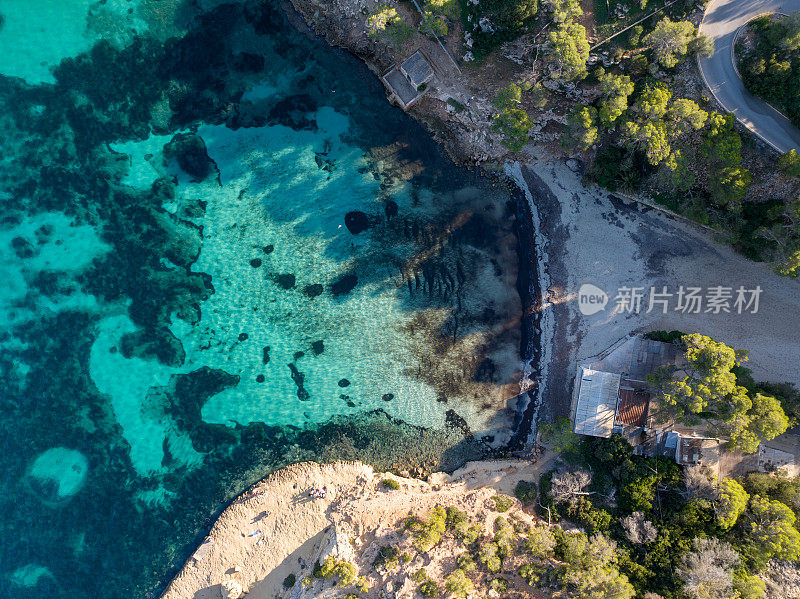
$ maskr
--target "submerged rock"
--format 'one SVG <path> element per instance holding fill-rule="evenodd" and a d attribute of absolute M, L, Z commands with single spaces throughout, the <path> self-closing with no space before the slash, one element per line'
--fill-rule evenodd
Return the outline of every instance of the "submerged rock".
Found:
<path fill-rule="evenodd" d="M 284 274 L 280 274 L 275 276 L 275 281 L 282 289 L 288 290 L 294 288 L 296 283 L 296 279 L 295 275 L 288 273 Z"/>
<path fill-rule="evenodd" d="M 324 342 L 321 340 L 316 340 L 318 341 L 314 341 L 311 345 L 313 351 L 315 355 L 319 355 L 323 353 L 324 351 Z"/>
<path fill-rule="evenodd" d="M 344 378 L 338 381 L 338 385 L 340 388 L 344 388 L 349 386 L 350 385 L 350 381 L 348 379 Z"/>
<path fill-rule="evenodd" d="M 321 295 L 324 290 L 323 285 L 319 284 L 312 284 L 304 287 L 302 292 L 310 298 L 313 298 Z"/>
<path fill-rule="evenodd" d="M 364 212 L 358 211 L 350 211 L 345 216 L 345 225 L 350 232 L 355 235 L 360 233 L 368 229 L 370 225 L 368 217 Z"/>
<path fill-rule="evenodd" d="M 358 282 L 358 277 L 354 274 L 347 274 L 342 277 L 331 285 L 331 292 L 333 296 L 338 296 L 347 294 L 355 288 Z"/>
<path fill-rule="evenodd" d="M 215 165 L 208 155 L 204 141 L 198 135 L 187 133 L 181 133 L 174 136 L 170 142 L 163 149 L 164 158 L 169 161 L 174 159 L 182 170 L 193 177 L 193 181 L 204 181 L 215 169 Z"/>

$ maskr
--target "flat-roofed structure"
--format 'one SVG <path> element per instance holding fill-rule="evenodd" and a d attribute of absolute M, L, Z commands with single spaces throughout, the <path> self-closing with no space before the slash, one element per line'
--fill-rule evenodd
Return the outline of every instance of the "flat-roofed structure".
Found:
<path fill-rule="evenodd" d="M 418 50 L 397 67 L 392 69 L 381 78 L 391 93 L 390 100 L 395 100 L 404 110 L 419 99 L 426 91 L 428 82 L 432 80 L 434 76 L 433 68 L 422 53 Z"/>
<path fill-rule="evenodd" d="M 407 78 L 410 83 L 415 89 L 431 80 L 434 74 L 432 67 L 419 50 L 417 51 L 400 64 L 400 70 Z"/>
<path fill-rule="evenodd" d="M 575 433 L 606 438 L 611 436 L 614 426 L 617 402 L 619 394 L 621 379 L 620 375 L 582 367 L 578 367 L 574 393 L 575 395 L 573 420 Z"/>

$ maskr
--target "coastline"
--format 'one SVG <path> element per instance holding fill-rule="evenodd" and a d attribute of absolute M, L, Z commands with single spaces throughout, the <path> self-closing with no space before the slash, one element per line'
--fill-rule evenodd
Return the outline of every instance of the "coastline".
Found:
<path fill-rule="evenodd" d="M 380 548 L 382 539 L 391 538 L 392 530 L 411 512 L 423 514 L 437 506 L 451 505 L 487 516 L 493 512 L 491 498 L 497 494 L 511 495 L 518 481 L 536 479 L 551 463 L 554 454 L 544 454 L 539 461 L 514 460 L 470 462 L 452 474 L 436 473 L 423 480 L 384 474 L 360 462 L 341 462 L 329 464 L 299 463 L 277 471 L 244 493 L 222 512 L 204 541 L 162 594 L 162 599 L 215 599 L 239 596 L 243 591 L 252 599 L 315 597 L 325 581 L 312 577 L 314 564 L 332 556 L 361 564 L 372 589 L 364 597 L 379 598 L 390 584 L 397 590 L 404 575 L 384 577 L 368 566 Z M 533 520 L 515 500 L 511 509 L 503 515 Z M 325 487 L 325 497 L 310 498 L 309 489 Z M 398 489 L 387 489 L 381 482 L 388 478 L 396 482 Z M 311 585 L 303 586 L 302 579 L 311 576 Z M 234 591 L 226 595 L 222 585 L 233 587 Z M 484 526 L 492 525 L 493 518 L 484 517 Z M 284 583 L 293 576 L 291 585 Z"/>

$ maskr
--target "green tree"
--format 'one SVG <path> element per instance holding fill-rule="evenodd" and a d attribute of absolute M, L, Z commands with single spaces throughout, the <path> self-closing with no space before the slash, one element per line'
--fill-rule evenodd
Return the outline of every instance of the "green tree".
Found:
<path fill-rule="evenodd" d="M 567 121 L 568 129 L 561 142 L 564 147 L 573 147 L 582 150 L 586 150 L 596 141 L 598 134 L 598 130 L 596 126 L 597 112 L 595 108 L 588 106 L 578 106 L 571 111 L 567 116 Z"/>
<path fill-rule="evenodd" d="M 502 143 L 513 152 L 518 152 L 524 147 L 528 140 L 528 135 L 533 123 L 526 111 L 520 108 L 505 108 L 494 119 L 492 126 L 493 130 L 501 134 L 503 138 Z"/>
<path fill-rule="evenodd" d="M 739 483 L 729 478 L 722 481 L 719 486 L 719 492 L 718 499 L 714 504 L 717 525 L 726 530 L 732 528 L 736 523 L 739 517 L 745 510 L 747 506 L 749 495 Z"/>
<path fill-rule="evenodd" d="M 472 582 L 461 569 L 457 569 L 445 578 L 445 589 L 455 597 L 460 598 L 466 598 L 466 596 L 474 590 L 473 584 Z"/>
<path fill-rule="evenodd" d="M 690 50 L 699 55 L 709 58 L 713 55 L 715 46 L 714 45 L 714 41 L 708 36 L 704 34 L 698 34 L 690 44 Z"/>
<path fill-rule="evenodd" d="M 634 86 L 629 76 L 623 75 L 616 75 L 609 73 L 604 73 L 599 80 L 601 88 L 602 97 L 598 111 L 600 122 L 606 126 L 609 126 L 628 109 L 628 98 L 633 92 Z"/>
<path fill-rule="evenodd" d="M 748 541 L 751 545 L 754 554 L 762 558 L 764 562 L 774 558 L 793 561 L 800 558 L 800 533 L 795 526 L 796 516 L 787 506 L 780 502 L 757 496 L 753 496 L 750 501 L 748 515 L 750 522 L 748 529 Z"/>
<path fill-rule="evenodd" d="M 543 4 L 551 12 L 553 19 L 556 23 L 562 23 L 575 20 L 584 14 L 579 0 L 543 0 Z"/>
<path fill-rule="evenodd" d="M 713 201 L 716 205 L 738 211 L 748 191 L 751 181 L 750 171 L 742 168 L 742 158 L 741 153 L 742 141 L 735 129 L 735 120 L 732 114 L 722 115 L 713 111 L 709 116 L 708 122 L 701 148 L 701 155 L 707 163 L 707 186 Z"/>
<path fill-rule="evenodd" d="M 367 28 L 369 36 L 375 38 L 381 37 L 395 45 L 399 45 L 408 40 L 413 34 L 413 28 L 405 22 L 395 9 L 386 4 L 381 4 L 374 9 L 369 15 L 367 19 Z"/>
<path fill-rule="evenodd" d="M 708 118 L 708 113 L 700 109 L 697 103 L 691 100 L 685 99 L 675 99 L 667 110 L 665 117 L 670 125 L 672 136 L 685 134 L 688 130 L 699 130 L 704 126 Z"/>
<path fill-rule="evenodd" d="M 437 506 L 425 520 L 420 521 L 416 520 L 412 521 L 410 526 L 413 533 L 413 542 L 414 546 L 420 553 L 424 553 L 428 551 L 434 546 L 439 543 L 446 529 L 446 522 L 447 516 L 444 508 Z"/>
<path fill-rule="evenodd" d="M 643 43 L 651 48 L 656 61 L 665 67 L 671 68 L 677 65 L 688 52 L 692 43 L 696 37 L 696 30 L 693 24 L 687 21 L 672 22 L 668 17 L 664 17 L 649 34 L 642 39 Z"/>
<path fill-rule="evenodd" d="M 586 30 L 582 25 L 569 21 L 560 24 L 558 28 L 549 34 L 549 40 L 554 59 L 554 72 L 557 77 L 569 80 L 584 79 L 587 74 L 586 62 L 589 56 L 589 45 L 586 39 Z"/>
<path fill-rule="evenodd" d="M 446 36 L 449 30 L 446 17 L 443 15 L 435 12 L 429 8 L 423 8 L 423 16 L 419 28 L 420 32 L 430 37 L 441 37 Z"/>
<path fill-rule="evenodd" d="M 457 20 L 460 16 L 461 12 L 461 8 L 458 0 L 427 0 L 425 3 L 425 7 L 434 13 L 442 16 L 452 21 Z"/>
<path fill-rule="evenodd" d="M 800 177 L 800 156 L 795 149 L 791 149 L 780 157 L 778 161 L 779 169 L 788 176 L 793 177 Z"/>
<path fill-rule="evenodd" d="M 740 450 L 745 453 L 754 453 L 758 448 L 760 441 L 770 440 L 786 431 L 789 425 L 789 419 L 786 415 L 779 401 L 775 398 L 757 392 L 748 402 L 744 402 L 743 409 L 736 410 L 730 418 L 726 420 L 724 428 L 730 437 L 732 447 Z"/>
<path fill-rule="evenodd" d="M 538 525 L 533 527 L 524 543 L 525 550 L 534 557 L 540 558 L 544 558 L 551 555 L 556 545 L 556 539 L 549 527 Z"/>
<path fill-rule="evenodd" d="M 559 541 L 559 552 L 567 565 L 563 577 L 563 581 L 573 597 L 583 599 L 632 599 L 636 592 L 627 577 L 618 571 L 616 556 L 616 545 L 604 536 L 598 534 L 590 539 L 579 533 L 578 535 L 564 535 Z"/>
<path fill-rule="evenodd" d="M 696 424 L 701 420 L 697 415 L 705 411 L 711 406 L 716 408 L 728 406 L 727 401 L 737 391 L 736 376 L 731 370 L 747 359 L 747 352 L 737 351 L 723 343 L 715 341 L 709 337 L 694 333 L 682 336 L 681 341 L 685 348 L 686 368 L 687 376 L 675 379 L 670 370 L 659 370 L 650 379 L 660 391 L 660 405 L 663 412 L 658 416 L 663 419 L 674 418 L 679 421 Z"/>
<path fill-rule="evenodd" d="M 510 29 L 513 33 L 523 29 L 528 20 L 535 16 L 538 10 L 538 0 L 481 0 L 480 5 L 484 11 L 493 17 L 493 21 L 500 27 Z"/>

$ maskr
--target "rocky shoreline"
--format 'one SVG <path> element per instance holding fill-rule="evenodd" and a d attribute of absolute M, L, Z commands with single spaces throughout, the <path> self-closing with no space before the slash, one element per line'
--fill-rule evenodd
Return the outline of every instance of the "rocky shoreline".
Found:
<path fill-rule="evenodd" d="M 514 197 L 515 229 L 517 240 L 518 269 L 517 288 L 522 305 L 520 356 L 526 365 L 520 385 L 520 397 L 513 429 L 513 436 L 507 448 L 515 452 L 522 452 L 532 442 L 536 417 L 539 407 L 544 373 L 542 363 L 543 352 L 540 309 L 543 303 L 542 262 L 537 256 L 537 218 L 533 213 L 536 209 L 532 199 L 526 196 L 527 190 L 511 175 L 499 167 L 507 152 L 497 139 L 490 139 L 491 152 L 487 152 L 486 144 L 472 143 L 474 137 L 492 137 L 488 119 L 484 123 L 470 127 L 447 113 L 443 117 L 433 104 L 438 101 L 424 97 L 406 113 L 418 121 L 456 164 L 463 166 L 474 166 L 490 177 L 500 179 Z M 306 34 L 318 36 L 334 47 L 342 48 L 362 61 L 378 77 L 395 65 L 395 59 L 388 53 L 385 45 L 367 37 L 361 29 L 352 29 L 349 19 L 357 18 L 353 9 L 348 10 L 348 0 L 338 0 L 332 3 L 321 3 L 317 0 L 282 0 L 281 4 L 295 27 Z"/>

